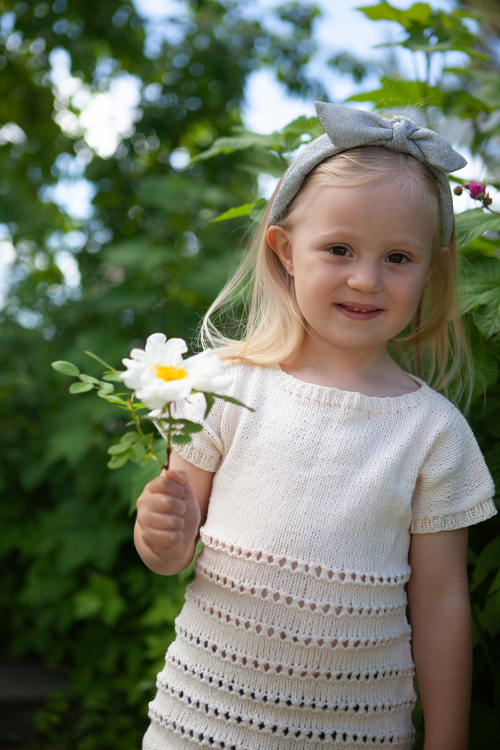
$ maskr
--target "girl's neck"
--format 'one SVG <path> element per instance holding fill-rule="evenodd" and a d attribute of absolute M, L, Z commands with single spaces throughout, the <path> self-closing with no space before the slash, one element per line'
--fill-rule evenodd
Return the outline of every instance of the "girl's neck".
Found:
<path fill-rule="evenodd" d="M 419 386 L 410 376 L 401 369 L 388 353 L 387 347 L 361 350 L 321 351 L 307 335 L 298 350 L 287 360 L 280 363 L 281 369 L 290 375 L 302 381 L 335 388 L 345 391 L 360 392 L 367 396 L 384 397 L 396 397 L 418 390 Z"/>

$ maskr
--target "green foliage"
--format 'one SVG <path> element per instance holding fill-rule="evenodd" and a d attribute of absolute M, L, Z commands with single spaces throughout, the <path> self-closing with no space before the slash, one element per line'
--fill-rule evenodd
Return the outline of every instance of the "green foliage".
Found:
<path fill-rule="evenodd" d="M 182 0 L 191 20 L 172 20 L 176 41 L 163 41 L 157 51 L 144 53 L 144 24 L 131 5 L 119 1 L 74 0 L 65 4 L 1 2 L 0 45 L 0 127 L 15 122 L 25 135 L 0 145 L 0 220 L 16 248 L 17 258 L 10 268 L 10 287 L 0 319 L 1 485 L 2 490 L 0 554 L 5 572 L 0 599 L 1 633 L 10 659 L 38 659 L 71 677 L 69 697 L 54 696 L 35 720 L 43 741 L 55 748 L 127 750 L 139 747 L 147 722 L 147 704 L 155 692 L 155 679 L 174 634 L 173 622 L 182 604 L 185 586 L 193 577 L 192 565 L 181 575 L 166 579 L 147 570 L 135 552 L 132 541 L 134 504 L 145 483 L 159 474 L 160 466 L 142 455 L 153 431 L 143 420 L 144 440 L 135 437 L 128 412 L 120 410 L 118 374 L 104 361 L 89 361 L 83 351 L 96 351 L 115 364 L 155 330 L 190 340 L 201 316 L 226 279 L 245 229 L 236 227 L 228 243 L 226 227 L 210 221 L 233 205 L 255 202 L 256 173 L 247 170 L 254 160 L 222 155 L 179 172 L 169 165 L 170 152 L 182 146 L 193 158 L 217 139 L 235 135 L 247 75 L 260 66 L 271 64 L 291 91 L 322 97 L 324 91 L 302 69 L 314 52 L 310 26 L 318 11 L 304 3 L 287 3 L 275 12 L 280 21 L 279 35 L 248 19 L 248 3 Z M 68 52 L 74 85 L 91 95 L 106 92 L 122 74 L 137 77 L 141 100 L 134 126 L 113 156 L 103 159 L 88 149 L 82 128 L 70 133 L 61 129 L 61 111 L 80 116 L 80 102 L 52 88 L 49 56 L 58 47 Z M 50 188 L 77 167 L 95 191 L 92 217 L 73 220 L 49 200 Z M 70 252 L 81 276 L 81 285 L 69 287 L 59 266 L 61 251 Z M 165 442 L 156 438 L 151 446 L 164 464 Z M 106 469 L 106 450 L 109 458 L 116 471 Z M 100 398 L 85 393 L 95 388 Z"/>

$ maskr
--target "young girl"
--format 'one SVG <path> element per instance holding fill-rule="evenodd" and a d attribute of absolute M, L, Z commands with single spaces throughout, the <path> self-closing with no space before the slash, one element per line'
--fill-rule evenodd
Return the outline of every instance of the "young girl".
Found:
<path fill-rule="evenodd" d="M 198 536 L 205 543 L 176 626 L 177 638 L 168 650 L 143 747 L 147 750 L 186 750 L 196 745 L 228 750 L 295 750 L 387 745 L 408 750 L 413 742 L 412 710 L 417 699 L 412 680 L 416 671 L 425 720 L 425 750 L 466 750 L 471 668 L 471 626 L 466 571 L 467 527 L 495 514 L 493 483 L 469 426 L 456 407 L 417 376 L 404 371 L 388 353 L 411 343 L 414 367 L 443 391 L 461 378 L 462 393 L 470 381 L 467 354 L 456 305 L 457 254 L 448 173 L 466 163 L 443 138 L 403 117 L 388 119 L 342 106 L 317 104 L 326 134 L 311 142 L 291 164 L 272 199 L 250 257 L 213 305 L 204 325 L 205 341 L 227 362 L 234 381 L 226 392 L 254 408 L 254 412 L 218 400 L 192 443 L 173 452 L 169 470 L 147 485 L 139 499 L 134 540 L 145 565 L 161 575 L 175 575 L 192 561 Z M 249 301 L 246 328 L 240 341 L 223 337 L 210 322 L 210 315 L 239 299 Z M 204 411 L 204 397 L 197 395 L 177 404 L 177 413 L 201 422 Z"/>

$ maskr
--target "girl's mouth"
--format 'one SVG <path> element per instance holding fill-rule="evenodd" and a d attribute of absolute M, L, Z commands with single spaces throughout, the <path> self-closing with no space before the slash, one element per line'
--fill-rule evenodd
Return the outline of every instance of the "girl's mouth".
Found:
<path fill-rule="evenodd" d="M 373 309 L 369 309 L 361 307 L 353 307 L 340 303 L 336 303 L 335 306 L 343 315 L 352 319 L 363 320 L 368 320 L 377 317 L 383 310 L 379 308 L 374 308 L 374 306 L 368 306 Z"/>

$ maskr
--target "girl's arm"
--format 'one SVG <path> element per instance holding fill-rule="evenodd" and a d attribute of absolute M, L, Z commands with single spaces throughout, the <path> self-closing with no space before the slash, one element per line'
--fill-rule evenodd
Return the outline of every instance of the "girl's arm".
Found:
<path fill-rule="evenodd" d="M 412 572 L 407 588 L 410 620 L 412 628 L 412 647 L 423 711 L 425 728 L 424 750 L 466 750 L 468 744 L 472 659 L 471 617 L 466 565 L 467 541 L 468 533 L 465 529 L 412 535 L 409 559 Z"/>
<path fill-rule="evenodd" d="M 195 553 L 199 527 L 205 522 L 212 485 L 213 473 L 201 469 L 188 462 L 173 450 L 168 471 L 163 470 L 161 475 L 146 485 L 137 502 L 137 517 L 134 532 L 134 539 L 137 551 L 148 568 L 161 575 L 173 575 L 185 569 L 191 561 Z"/>

